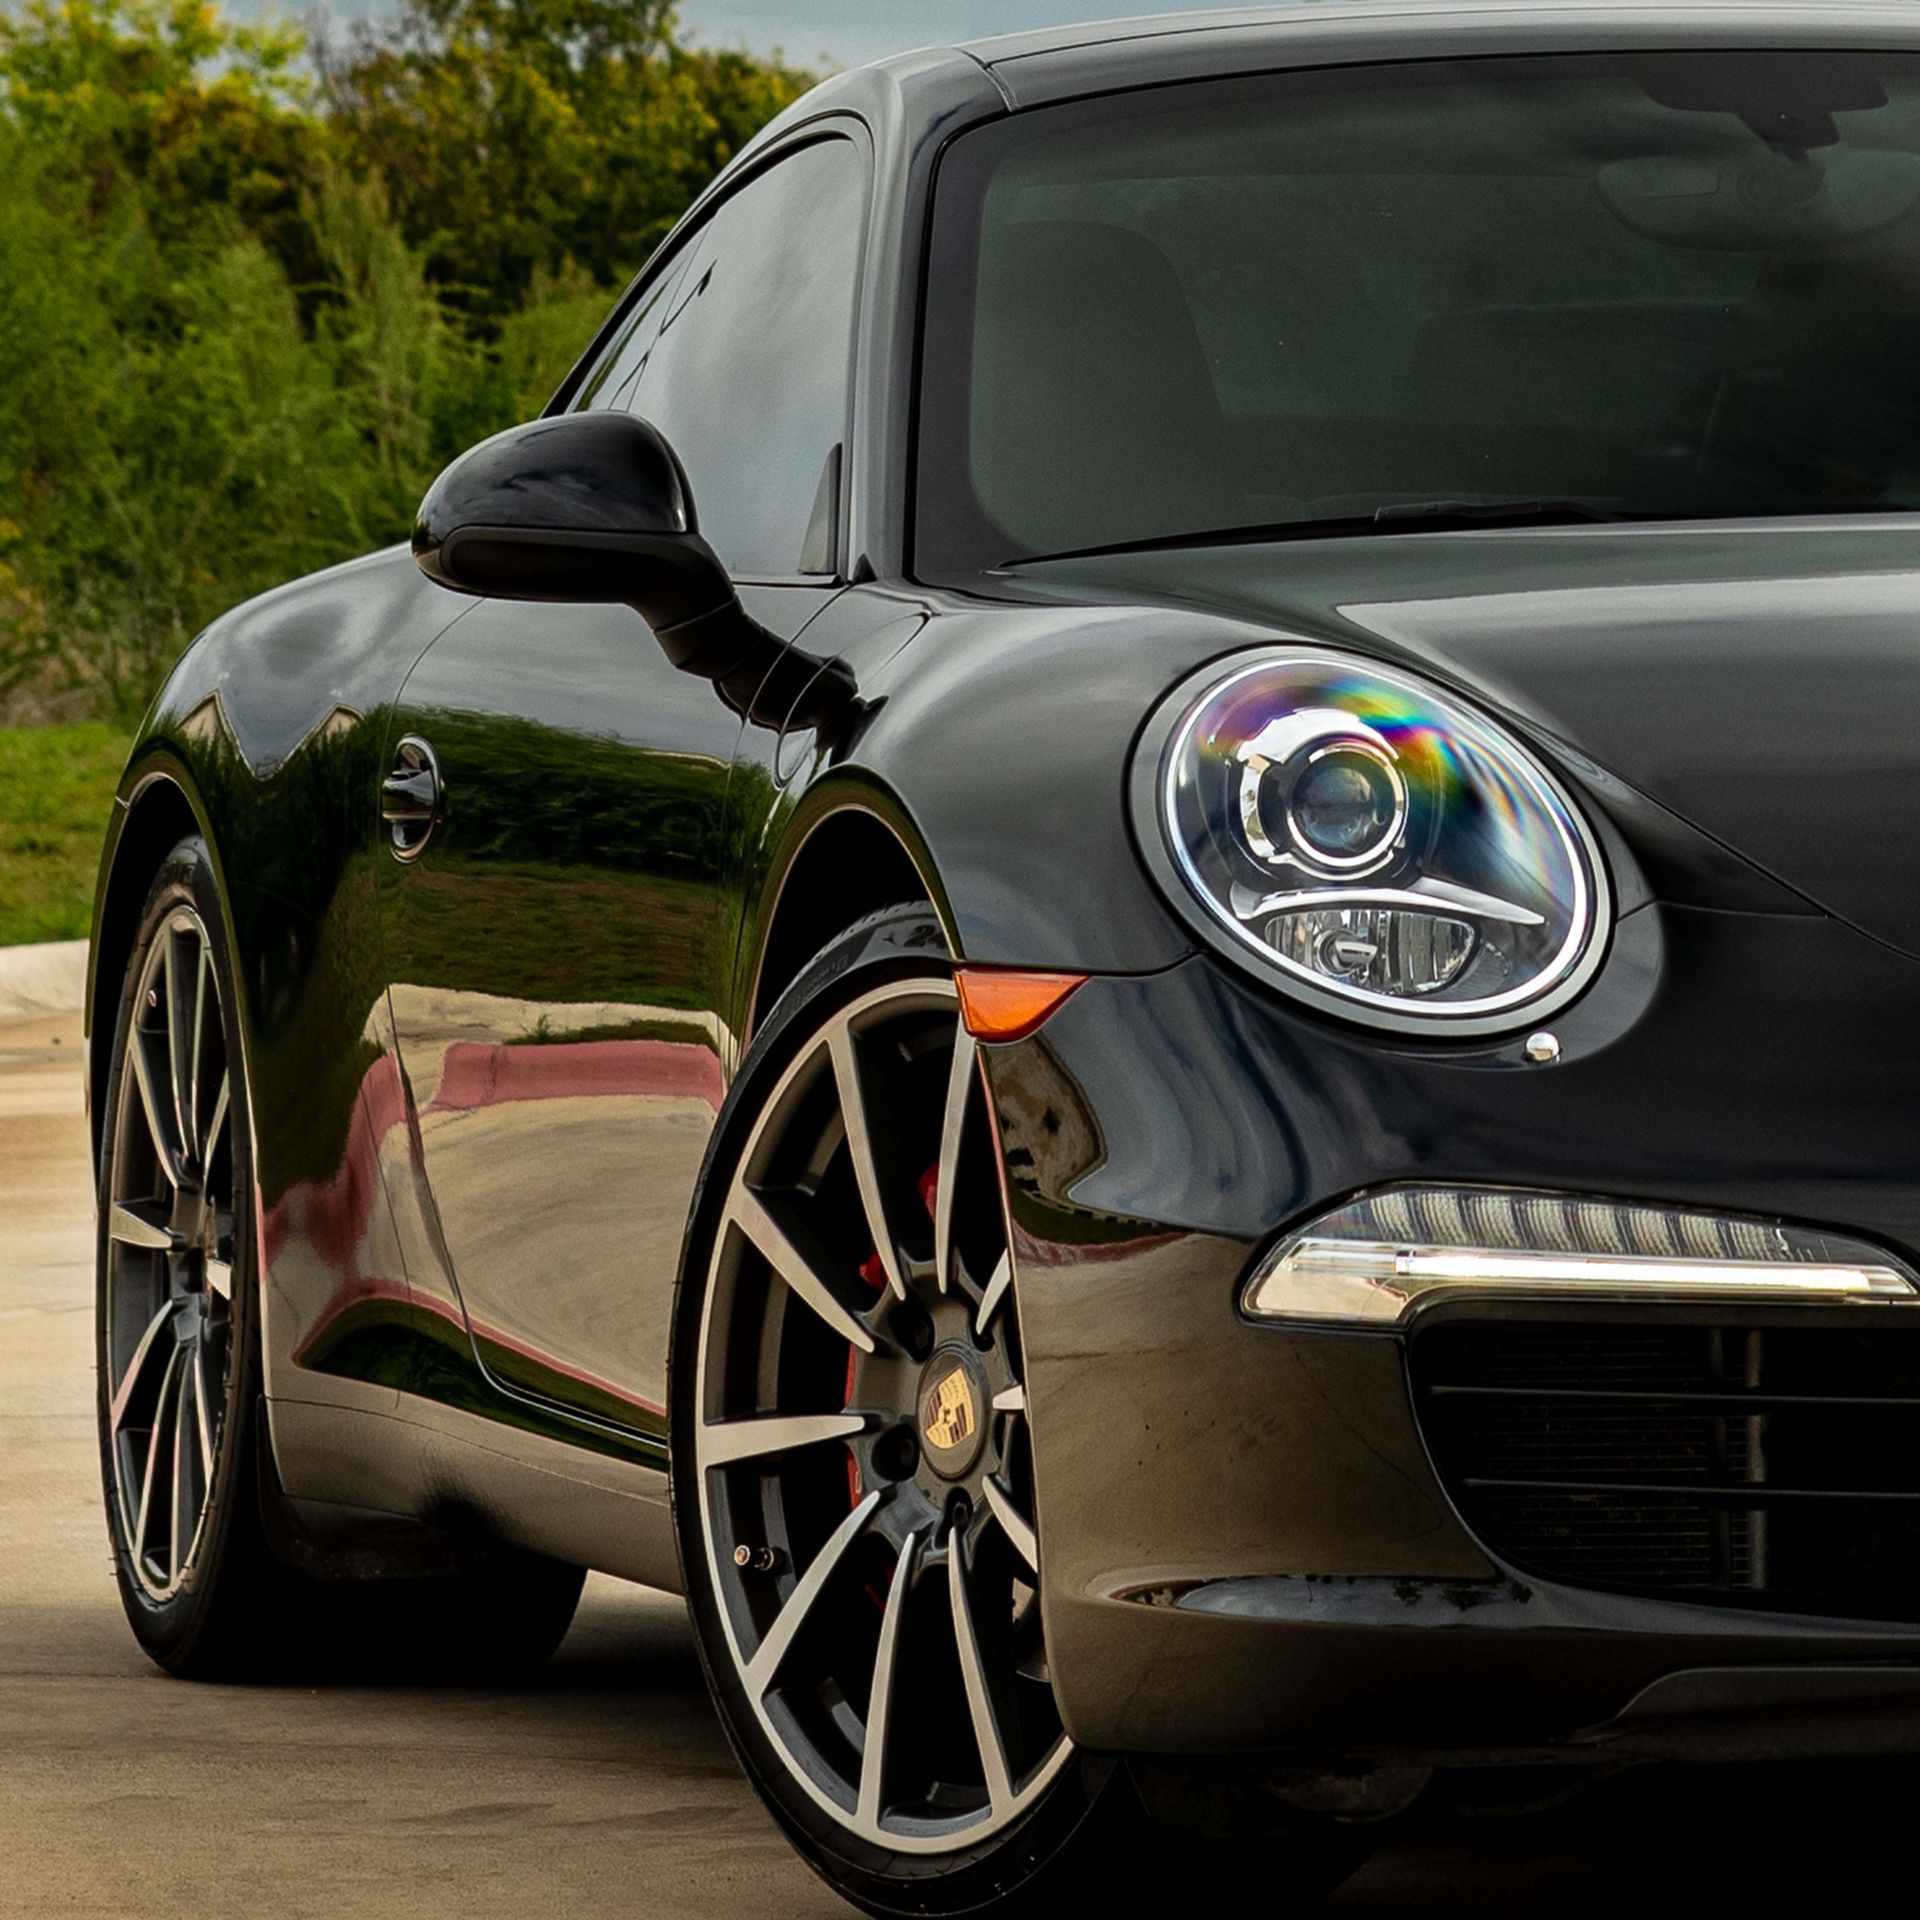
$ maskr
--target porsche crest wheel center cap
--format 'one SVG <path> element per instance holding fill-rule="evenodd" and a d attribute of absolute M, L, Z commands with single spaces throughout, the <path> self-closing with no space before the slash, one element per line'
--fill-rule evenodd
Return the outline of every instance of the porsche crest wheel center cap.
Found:
<path fill-rule="evenodd" d="M 923 1457 L 942 1478 L 956 1480 L 965 1476 L 977 1462 L 984 1444 L 990 1404 L 985 1381 L 971 1348 L 956 1343 L 938 1348 L 929 1359 L 921 1377 L 917 1408 L 917 1418 Z"/>

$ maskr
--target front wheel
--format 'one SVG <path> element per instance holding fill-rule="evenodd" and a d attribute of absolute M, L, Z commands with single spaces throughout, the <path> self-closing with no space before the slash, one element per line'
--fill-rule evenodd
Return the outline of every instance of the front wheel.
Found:
<path fill-rule="evenodd" d="M 883 1916 L 1029 1911 L 1030 1903 L 1177 1877 L 1186 1863 L 1143 1817 L 1124 1765 L 1077 1749 L 1063 1727 L 1051 1680 L 1041 1604 L 1044 1559 L 1009 1242 L 982 1066 L 962 1023 L 941 929 L 923 908 L 877 914 L 827 949 L 789 992 L 744 1061 L 704 1169 L 675 1315 L 672 1396 L 675 1513 L 696 1638 L 724 1722 L 750 1779 L 806 1859 L 844 1898 Z"/>

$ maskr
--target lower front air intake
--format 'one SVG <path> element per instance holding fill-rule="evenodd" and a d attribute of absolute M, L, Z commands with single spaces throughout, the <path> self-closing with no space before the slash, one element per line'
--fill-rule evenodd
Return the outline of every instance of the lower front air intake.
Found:
<path fill-rule="evenodd" d="M 1920 1619 L 1920 1327 L 1532 1322 L 1437 1323 L 1415 1332 L 1408 1357 L 1417 1410 L 1438 1470 L 1464 1520 L 1494 1555 L 1520 1571 L 1571 1585 L 1845 1616 Z"/>

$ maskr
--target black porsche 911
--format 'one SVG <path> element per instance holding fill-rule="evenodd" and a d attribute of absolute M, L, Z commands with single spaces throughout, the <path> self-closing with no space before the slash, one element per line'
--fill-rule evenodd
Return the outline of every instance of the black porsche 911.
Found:
<path fill-rule="evenodd" d="M 88 1079 L 98 1164 L 100 1439 L 120 1590 L 142 1646 L 187 1676 L 299 1668 L 500 1671 L 547 1657 L 591 1567 L 683 1593 L 723 1722 L 756 1789 L 814 1868 L 874 1913 L 970 1913 L 1213 1849 L 1250 1849 L 1281 1894 L 1329 1883 L 1441 1768 L 1920 1749 L 1920 15 L 1907 5 L 1359 5 L 1145 20 L 906 56 L 823 84 L 730 165 L 637 279 L 541 419 L 474 448 L 433 485 L 412 541 L 257 599 L 198 637 L 157 699 L 119 789 L 94 924 Z"/>

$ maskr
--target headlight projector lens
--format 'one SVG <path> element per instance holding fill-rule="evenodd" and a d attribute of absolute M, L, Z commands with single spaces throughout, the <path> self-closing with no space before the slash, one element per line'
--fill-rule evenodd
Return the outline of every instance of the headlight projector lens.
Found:
<path fill-rule="evenodd" d="M 1609 915 L 1607 880 L 1594 837 L 1566 792 L 1522 744 L 1463 701 L 1406 673 L 1328 652 L 1275 648 L 1205 672 L 1172 694 L 1147 729 L 1134 770 L 1133 794 L 1142 842 L 1173 903 L 1205 937 L 1280 987 L 1367 1021 L 1408 1031 L 1517 1032 L 1578 993 L 1600 961 Z"/>
<path fill-rule="evenodd" d="M 1308 861 L 1342 869 L 1370 862 L 1390 853 L 1396 838 L 1404 831 L 1407 811 L 1405 787 L 1388 755 L 1368 743 L 1343 741 L 1315 750 L 1294 781 L 1287 808 L 1288 836 Z"/>

